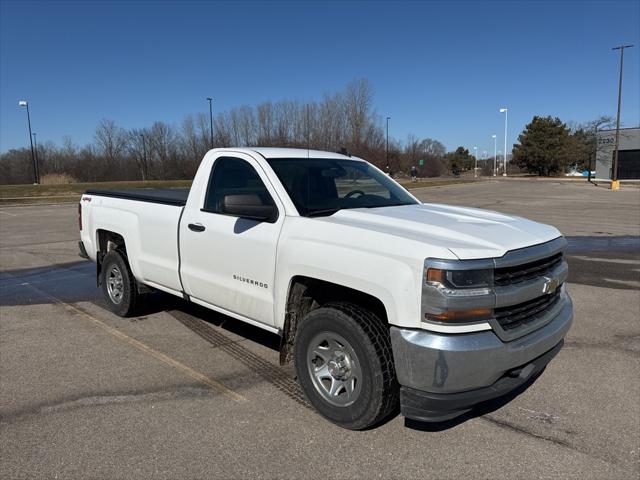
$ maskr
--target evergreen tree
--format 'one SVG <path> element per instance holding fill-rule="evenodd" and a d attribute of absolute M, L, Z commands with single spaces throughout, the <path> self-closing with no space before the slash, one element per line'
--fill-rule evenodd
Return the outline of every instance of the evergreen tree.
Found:
<path fill-rule="evenodd" d="M 461 146 L 460 146 L 453 152 L 449 152 L 445 157 L 449 165 L 450 170 L 455 173 L 468 170 L 474 168 L 475 162 L 475 157 L 469 153 L 469 150 Z"/>
<path fill-rule="evenodd" d="M 576 160 L 576 140 L 571 134 L 570 130 L 559 118 L 534 116 L 532 122 L 528 124 L 518 138 L 519 143 L 514 145 L 513 151 L 512 162 L 522 168 L 526 168 L 531 173 L 536 173 L 540 175 L 555 175 L 565 172 L 568 166 L 574 164 Z"/>

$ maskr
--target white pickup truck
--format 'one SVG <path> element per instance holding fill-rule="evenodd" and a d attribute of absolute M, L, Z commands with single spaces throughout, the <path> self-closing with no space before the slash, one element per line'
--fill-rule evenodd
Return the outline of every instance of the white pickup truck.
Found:
<path fill-rule="evenodd" d="M 82 196 L 79 211 L 81 253 L 97 263 L 97 279 L 112 310 L 120 316 L 133 315 L 150 288 L 167 292 L 282 336 L 280 362 L 294 361 L 298 379 L 310 402 L 329 420 L 351 430 L 372 427 L 398 410 L 407 418 L 438 422 L 458 416 L 480 403 L 503 395 L 534 381 L 561 347 L 572 320 L 572 303 L 566 289 L 567 265 L 563 257 L 566 241 L 557 229 L 525 219 L 488 211 L 435 204 L 424 204 L 367 161 L 341 154 L 294 149 L 232 148 L 211 150 L 204 156 L 190 190 L 90 190 Z"/>

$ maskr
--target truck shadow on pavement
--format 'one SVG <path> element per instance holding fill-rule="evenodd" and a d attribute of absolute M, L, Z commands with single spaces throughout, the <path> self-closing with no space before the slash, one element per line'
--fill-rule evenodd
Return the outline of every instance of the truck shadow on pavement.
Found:
<path fill-rule="evenodd" d="M 101 294 L 96 284 L 95 264 L 83 260 L 69 263 L 48 265 L 43 267 L 28 268 L 0 271 L 0 306 L 12 306 L 46 304 L 52 303 L 52 299 L 48 295 L 65 302 L 91 301 Z M 37 291 L 44 292 L 45 296 Z"/>
<path fill-rule="evenodd" d="M 277 352 L 280 346 L 280 337 L 275 334 L 225 315 L 187 301 L 177 298 L 169 300 L 172 302 L 172 308 L 168 308 L 169 313 L 173 315 L 177 311 L 182 313 L 179 319 L 184 323 L 185 314 L 232 334 L 262 345 Z"/>
<path fill-rule="evenodd" d="M 101 288 L 96 285 L 95 263 L 85 260 L 41 267 L 0 271 L 0 306 L 16 306 L 50 304 L 58 300 L 69 303 L 82 302 L 91 302 L 100 307 L 109 310 L 103 296 Z M 142 321 L 146 316 L 162 312 L 170 312 L 178 311 L 204 322 L 277 351 L 279 347 L 279 337 L 261 329 L 165 293 L 154 291 L 148 295 L 142 308 L 135 317 L 131 317 L 130 321 Z"/>

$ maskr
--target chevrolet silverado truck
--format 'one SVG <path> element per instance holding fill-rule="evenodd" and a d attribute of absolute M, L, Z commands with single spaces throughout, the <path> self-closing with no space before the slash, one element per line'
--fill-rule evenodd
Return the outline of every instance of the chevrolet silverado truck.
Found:
<path fill-rule="evenodd" d="M 567 242 L 556 228 L 517 217 L 478 209 L 423 203 L 373 165 L 350 155 L 294 149 L 256 148 L 211 149 L 203 159 L 190 189 L 88 190 L 81 198 L 79 212 L 81 253 L 97 263 L 97 280 L 112 311 L 121 316 L 132 316 L 151 291 L 159 289 L 281 336 L 280 362 L 294 362 L 297 378 L 310 403 L 327 419 L 348 429 L 364 429 L 378 424 L 399 410 L 407 418 L 435 422 L 454 418 L 481 403 L 530 385 L 560 349 L 572 321 L 572 302 L 566 290 L 567 264 L 563 257 Z"/>

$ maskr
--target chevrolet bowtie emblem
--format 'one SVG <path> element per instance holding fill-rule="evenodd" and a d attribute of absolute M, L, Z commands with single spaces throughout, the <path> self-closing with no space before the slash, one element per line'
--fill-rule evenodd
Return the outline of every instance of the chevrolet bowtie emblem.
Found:
<path fill-rule="evenodd" d="M 543 286 L 543 293 L 548 294 L 553 294 L 557 289 L 559 285 L 559 280 L 556 278 L 551 278 L 545 277 L 546 281 Z"/>

